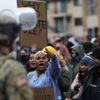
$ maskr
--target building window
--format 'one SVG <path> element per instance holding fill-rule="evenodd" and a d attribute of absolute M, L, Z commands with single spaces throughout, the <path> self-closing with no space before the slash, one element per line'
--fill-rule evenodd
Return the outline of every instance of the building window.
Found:
<path fill-rule="evenodd" d="M 82 25 L 82 18 L 75 18 L 75 25 L 78 26 Z"/>
<path fill-rule="evenodd" d="M 64 33 L 64 19 L 62 18 L 57 18 L 55 19 L 56 31 L 58 33 Z"/>
<path fill-rule="evenodd" d="M 79 6 L 82 5 L 82 0 L 74 0 L 74 4 L 75 6 Z"/>
<path fill-rule="evenodd" d="M 66 0 L 63 0 L 55 2 L 55 13 L 63 12 L 61 13 L 66 12 L 67 7 L 67 3 Z"/>
<path fill-rule="evenodd" d="M 94 29 L 95 37 L 99 36 L 98 35 L 98 28 L 96 26 Z"/>
<path fill-rule="evenodd" d="M 86 0 L 86 6 L 87 10 L 85 11 L 87 11 L 87 15 L 96 15 L 97 13 L 97 0 Z"/>
<path fill-rule="evenodd" d="M 88 31 L 88 39 L 91 40 L 93 38 L 98 36 L 98 27 L 92 27 L 94 28 L 89 28 Z"/>

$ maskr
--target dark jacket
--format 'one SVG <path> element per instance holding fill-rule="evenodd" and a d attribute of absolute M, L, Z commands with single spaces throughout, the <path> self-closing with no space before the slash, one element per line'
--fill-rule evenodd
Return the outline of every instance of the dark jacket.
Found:
<path fill-rule="evenodd" d="M 63 66 L 61 69 L 61 74 L 58 80 L 58 83 L 60 91 L 62 96 L 62 100 L 63 100 L 67 97 L 70 97 L 70 90 L 69 92 L 70 84 L 70 77 L 69 79 L 70 76 L 68 70 L 67 72 L 67 68 L 66 70 Z"/>
<path fill-rule="evenodd" d="M 91 66 L 91 71 L 90 69 L 89 74 L 86 82 L 85 82 L 83 91 L 82 98 L 79 100 L 100 100 L 100 73 L 97 73 L 97 70 L 100 70 L 100 63 L 96 63 Z"/>

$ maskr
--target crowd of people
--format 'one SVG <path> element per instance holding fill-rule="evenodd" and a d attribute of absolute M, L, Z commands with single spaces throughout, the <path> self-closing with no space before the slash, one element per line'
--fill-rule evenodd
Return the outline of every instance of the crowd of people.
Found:
<path fill-rule="evenodd" d="M 12 12 L 6 11 L 7 13 L 4 12 L 0 13 L 0 100 L 33 100 L 31 88 L 34 87 L 52 87 L 54 92 L 54 96 L 55 100 L 100 100 L 100 42 L 98 38 L 94 38 L 89 41 L 81 41 L 75 40 L 73 36 L 68 40 L 66 40 L 67 44 L 64 43 L 62 37 L 58 36 L 57 35 L 53 37 L 53 41 L 48 44 L 48 46 L 46 46 L 40 49 L 41 48 L 29 48 L 21 47 L 19 43 L 16 47 L 16 48 L 20 46 L 20 49 L 16 49 L 16 57 L 14 57 L 12 52 L 14 47 L 15 40 L 17 36 L 17 33 L 21 31 L 21 27 L 12 16 Z M 4 20 L 5 17 L 8 20 Z M 9 17 L 8 13 L 10 13 Z"/>
<path fill-rule="evenodd" d="M 55 100 L 58 98 L 63 98 L 60 100 L 98 100 L 100 99 L 99 94 L 99 84 L 100 70 L 99 65 L 100 61 L 100 52 L 99 54 L 100 48 L 100 44 L 98 39 L 96 38 L 91 39 L 91 41 L 80 41 L 82 42 L 74 41 L 78 43 L 76 44 L 75 45 L 72 41 L 68 47 L 68 44 L 64 44 L 62 38 L 58 36 L 55 36 L 53 42 L 49 43 L 49 46 L 44 47 L 43 49 L 32 51 L 32 47 L 30 50 L 26 50 L 25 48 L 20 49 L 19 58 L 20 58 L 19 61 L 23 63 L 27 71 L 28 75 L 28 77 L 29 85 L 32 87 L 36 86 L 37 87 L 49 86 L 53 87 L 55 95 Z M 55 59 L 50 55 L 54 55 L 56 59 L 56 62 Z M 26 53 L 21 53 L 23 51 Z M 47 59 L 46 61 L 44 60 Z M 92 96 L 93 93 L 93 98 Z M 94 95 L 95 93 L 95 97 Z"/>

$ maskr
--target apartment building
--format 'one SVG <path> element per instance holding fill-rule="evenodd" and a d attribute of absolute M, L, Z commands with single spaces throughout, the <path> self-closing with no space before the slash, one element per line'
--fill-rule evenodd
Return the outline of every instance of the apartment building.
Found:
<path fill-rule="evenodd" d="M 50 0 L 48 3 L 48 9 L 47 14 L 48 18 L 47 16 L 48 20 L 48 33 L 49 37 L 53 36 L 55 34 L 59 34 L 61 36 L 65 35 L 66 33 L 67 35 L 67 13 L 66 15 L 67 11 L 67 0 Z"/>
<path fill-rule="evenodd" d="M 90 40 L 92 37 L 96 37 L 99 33 L 100 29 L 99 30 L 100 22 L 100 0 L 50 0 L 48 3 L 48 30 L 49 36 L 52 36 L 52 33 L 58 34 L 62 36 L 64 36 L 72 34 L 77 37 L 85 37 L 86 39 L 87 35 Z"/>
<path fill-rule="evenodd" d="M 82 18 L 83 20 L 83 15 L 82 10 L 83 12 L 82 5 L 82 0 L 52 0 L 48 2 L 48 30 L 49 36 L 50 36 L 54 35 L 52 33 L 58 34 L 58 35 L 62 36 L 66 36 L 71 34 L 72 36 L 72 34 L 76 36 L 82 36 L 83 34 L 83 25 Z"/>
<path fill-rule="evenodd" d="M 83 0 L 83 24 L 84 30 L 82 31 L 86 32 L 87 35 L 90 40 L 92 37 L 96 37 L 100 35 L 99 34 L 100 28 L 99 30 L 100 24 L 100 9 L 99 11 L 100 7 L 100 0 Z"/>

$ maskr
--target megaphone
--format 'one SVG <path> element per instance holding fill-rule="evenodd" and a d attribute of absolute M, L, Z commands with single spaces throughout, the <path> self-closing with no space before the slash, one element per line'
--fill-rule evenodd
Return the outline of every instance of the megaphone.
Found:
<path fill-rule="evenodd" d="M 37 14 L 35 10 L 33 8 L 29 7 L 24 7 L 20 8 L 14 9 L 13 10 L 17 16 L 19 23 L 20 24 L 22 25 L 22 30 L 26 31 L 24 30 L 30 30 L 35 28 L 37 23 Z"/>

